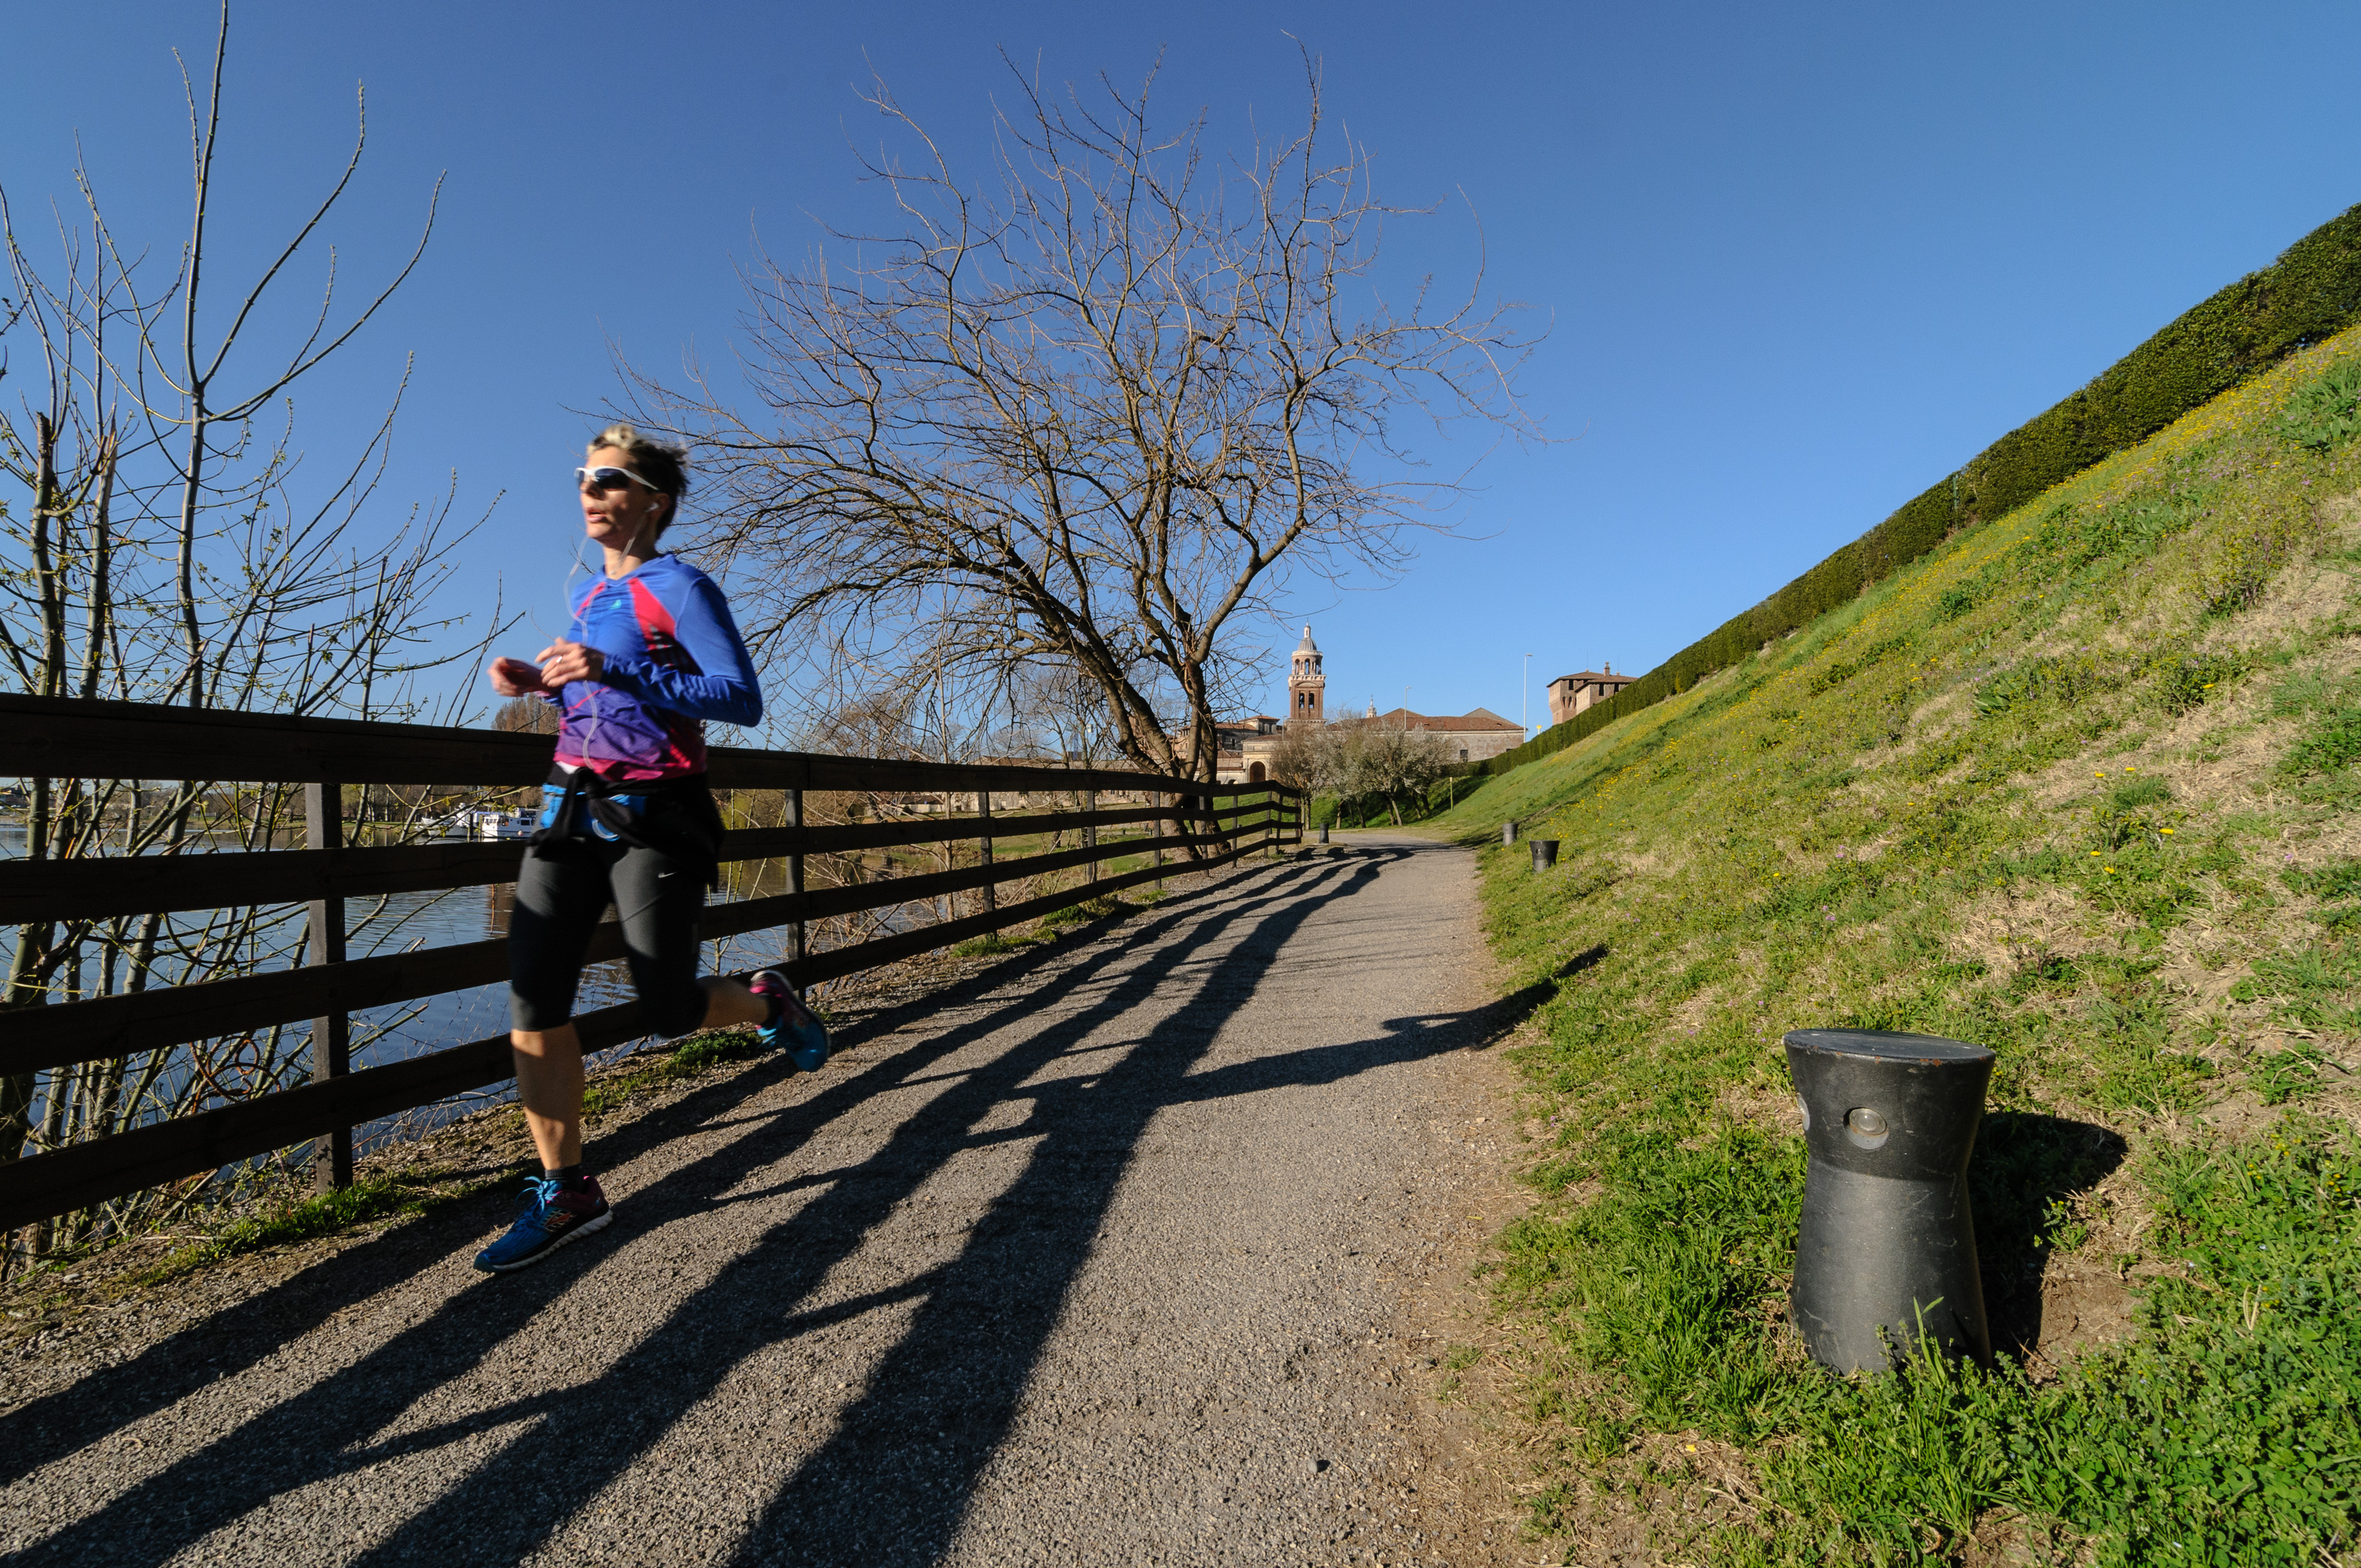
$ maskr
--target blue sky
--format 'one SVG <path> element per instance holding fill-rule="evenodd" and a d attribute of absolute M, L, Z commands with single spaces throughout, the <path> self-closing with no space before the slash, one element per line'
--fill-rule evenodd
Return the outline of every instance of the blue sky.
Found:
<path fill-rule="evenodd" d="M 853 95 L 872 69 L 979 174 L 1007 52 L 1047 80 L 1137 79 L 1165 51 L 1158 101 L 1175 118 L 1204 110 L 1217 147 L 1301 116 L 1297 38 L 1323 59 L 1330 109 L 1371 154 L 1381 196 L 1446 212 L 1392 232 L 1393 265 L 1463 276 L 1482 237 L 1492 286 L 1551 326 L 1522 388 L 1556 442 L 1489 458 L 1454 537 L 1427 538 L 1406 581 L 1297 601 L 1327 655 L 1330 703 L 1520 715 L 1527 653 L 1535 717 L 1549 676 L 1601 663 L 1640 672 L 1773 589 L 2095 372 L 2174 314 L 2361 198 L 2348 61 L 2361 54 L 2361 13 L 2347 7 L 1740 5 L 457 5 L 424 0 L 401 8 L 248 2 L 235 12 L 214 265 L 241 272 L 342 167 L 357 81 L 368 87 L 371 149 L 332 237 L 354 288 L 384 276 L 408 247 L 437 173 L 448 171 L 436 235 L 411 285 L 299 404 L 304 444 L 324 455 L 353 448 L 415 353 L 385 517 L 457 476 L 463 509 L 505 495 L 469 552 L 456 608 L 488 606 L 495 580 L 550 623 L 578 526 L 565 480 L 594 409 L 616 389 L 608 347 L 662 372 L 693 349 L 727 362 L 753 236 L 792 257 L 822 220 L 856 221 L 868 208 L 847 139 L 874 144 L 880 128 Z M 149 0 L 136 5 L 25 9 L 10 18 L 10 91 L 0 98 L 0 174 L 19 215 L 68 198 L 76 135 L 118 232 L 178 244 L 188 170 L 173 46 L 201 68 L 213 38 L 210 5 Z M 1273 630 L 1267 710 L 1280 712 L 1290 627 Z"/>

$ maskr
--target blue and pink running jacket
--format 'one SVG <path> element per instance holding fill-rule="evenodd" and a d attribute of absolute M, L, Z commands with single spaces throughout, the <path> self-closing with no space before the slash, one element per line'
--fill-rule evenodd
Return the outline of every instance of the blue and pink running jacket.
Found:
<path fill-rule="evenodd" d="M 598 576 L 575 606 L 572 638 L 604 654 L 604 681 L 568 682 L 557 697 L 562 710 L 555 759 L 564 768 L 588 766 L 609 782 L 654 780 L 699 774 L 706 772 L 705 721 L 751 725 L 761 718 L 762 699 L 751 661 L 719 587 L 701 572 L 667 553 L 619 580 Z"/>

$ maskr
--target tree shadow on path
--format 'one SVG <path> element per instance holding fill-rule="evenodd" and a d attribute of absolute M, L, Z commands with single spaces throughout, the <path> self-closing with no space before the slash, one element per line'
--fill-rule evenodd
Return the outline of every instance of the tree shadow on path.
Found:
<path fill-rule="evenodd" d="M 399 1286 L 450 1251 L 456 1236 L 473 1237 L 504 1222 L 514 1207 L 513 1188 L 503 1187 L 325 1257 L 151 1344 L 125 1363 L 93 1370 L 69 1386 L 0 1416 L 0 1486 L 7 1486 L 262 1360 L 348 1310 Z M 588 1151 L 598 1168 L 612 1169 L 664 1143 L 724 1123 L 733 1110 L 793 1075 L 782 1058 L 774 1058 L 623 1123 L 613 1133 L 593 1132 Z M 969 980 L 866 1016 L 838 1036 L 846 1050 L 945 1010 L 973 1005 L 1001 988 L 1071 959 L 1071 938 L 1058 947 L 1027 948 Z M 882 1079 L 873 1068 L 824 1097 L 830 1111 L 875 1090 Z M 1230 889 L 1221 883 L 1173 894 L 1157 906 L 1160 914 L 1183 912 Z M 806 1104 L 785 1113 L 790 1132 L 818 1124 Z M 780 1112 L 754 1113 L 764 1124 L 781 1122 Z M 909 1082 L 886 1072 L 883 1082 Z"/>
<path fill-rule="evenodd" d="M 818 1451 L 785 1480 L 741 1549 L 746 1563 L 929 1563 L 953 1540 L 976 1478 L 997 1447 L 1143 1131 L 1163 1106 L 1296 1082 L 1318 1083 L 1490 1038 L 1541 999 L 1541 988 L 1469 1014 L 1395 1021 L 1382 1038 L 1320 1047 L 1191 1075 L 1219 1027 L 1244 1005 L 1283 945 L 1321 906 L 1367 889 L 1383 865 L 1417 851 L 1390 850 L 1280 867 L 1224 884 L 1197 908 L 1167 905 L 1135 918 L 1129 939 L 1075 956 L 1033 988 L 859 1073 L 631 1195 L 631 1223 L 650 1230 L 698 1212 L 870 1093 L 906 1082 L 947 1057 L 1027 1019 L 1042 1021 L 994 1058 L 956 1078 L 892 1132 L 885 1145 L 726 1264 L 602 1377 L 522 1397 L 381 1442 L 359 1443 L 533 1324 L 543 1309 L 614 1255 L 596 1247 L 568 1249 L 527 1276 L 471 1285 L 373 1351 L 272 1406 L 24 1553 L 25 1563 L 156 1562 L 243 1518 L 282 1492 L 523 1420 L 527 1428 L 357 1560 L 511 1562 L 533 1553 L 565 1520 L 626 1472 L 750 1355 L 814 1329 L 892 1302 L 918 1301 L 907 1327 Z M 1036 1102 L 1022 1135 L 1038 1138 L 1025 1168 L 968 1234 L 961 1255 L 925 1276 L 857 1300 L 799 1312 L 824 1278 L 957 1153 L 1011 1135 L 976 1129 L 1012 1097 Z M 1171 984 L 1193 989 L 1096 1075 L 1025 1087 L 1105 1025 Z"/>

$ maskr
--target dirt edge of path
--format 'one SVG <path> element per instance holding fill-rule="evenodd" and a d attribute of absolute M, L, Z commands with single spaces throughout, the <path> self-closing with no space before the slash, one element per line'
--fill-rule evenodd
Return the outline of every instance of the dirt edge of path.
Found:
<path fill-rule="evenodd" d="M 1411 1396 L 1410 1464 L 1416 1468 L 1398 1484 L 1404 1531 L 1435 1543 L 1438 1560 L 1456 1568 L 1522 1568 L 1560 1560 L 1550 1543 L 1530 1535 L 1526 1497 L 1534 1468 L 1525 1452 L 1529 1426 L 1516 1411 L 1532 1355 L 1528 1331 L 1496 1310 L 1488 1280 L 1499 1234 L 1531 1207 L 1532 1192 L 1515 1178 L 1525 1143 L 1512 1109 L 1518 1082 L 1500 1043 L 1455 1053 L 1435 1061 L 1438 1121 L 1456 1133 L 1464 1157 L 1448 1188 L 1434 1266 L 1401 1284 L 1394 1357 Z"/>
<path fill-rule="evenodd" d="M 1451 1568 L 1531 1568 L 1565 1562 L 1569 1542 L 1533 1535 L 1530 1526 L 1536 1467 L 1527 1450 L 1538 1433 L 1519 1408 L 1541 1354 L 1536 1326 L 1505 1315 L 1496 1307 L 1488 1279 L 1499 1260 L 1498 1239 L 1538 1198 L 1521 1175 L 1532 1160 L 1519 1107 L 1523 1080 L 1507 1053 L 1530 1039 L 1528 1025 L 1512 1011 L 1507 1027 L 1432 1062 L 1434 1120 L 1439 1133 L 1437 1200 L 1429 1211 L 1440 1220 L 1429 1267 L 1400 1284 L 1396 1330 L 1387 1360 L 1410 1394 L 1403 1471 L 1394 1481 L 1398 1535 L 1433 1543 L 1428 1551 Z M 1469 976 L 1470 1001 L 1510 1007 L 1510 981 L 1479 935 L 1480 971 Z M 1423 824 L 1393 831 L 1455 848 L 1470 847 Z"/>

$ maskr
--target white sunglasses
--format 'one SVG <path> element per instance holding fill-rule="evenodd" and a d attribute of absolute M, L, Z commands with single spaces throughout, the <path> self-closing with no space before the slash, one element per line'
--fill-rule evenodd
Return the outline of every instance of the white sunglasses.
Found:
<path fill-rule="evenodd" d="M 593 467 L 577 467 L 574 470 L 578 488 L 588 488 L 602 492 L 620 488 L 627 479 L 653 493 L 666 493 L 630 469 L 609 466 L 600 466 Z"/>

